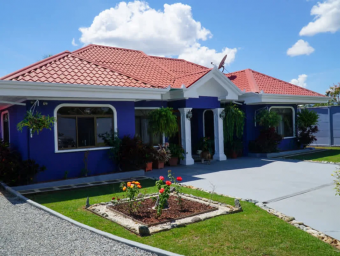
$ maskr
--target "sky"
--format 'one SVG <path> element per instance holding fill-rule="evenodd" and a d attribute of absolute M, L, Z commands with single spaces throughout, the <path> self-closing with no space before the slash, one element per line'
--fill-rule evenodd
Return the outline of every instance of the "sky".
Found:
<path fill-rule="evenodd" d="M 147 54 L 185 59 L 212 68 L 212 61 L 216 66 L 227 53 L 225 72 L 232 72 L 248 68 L 324 94 L 329 87 L 340 82 L 340 0 L 326 0 L 322 1 L 308 0 L 263 0 L 259 1 L 249 0 L 192 0 L 172 1 L 168 0 L 130 1 L 98 0 L 37 0 L 33 1 L 11 0 L 0 0 L 0 77 L 15 71 L 42 59 L 47 55 L 60 53 L 66 50 L 73 51 L 91 43 L 142 50 Z"/>

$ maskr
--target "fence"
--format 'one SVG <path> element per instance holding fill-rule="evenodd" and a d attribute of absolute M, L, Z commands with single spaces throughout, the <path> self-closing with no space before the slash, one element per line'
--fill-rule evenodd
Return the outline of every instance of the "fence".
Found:
<path fill-rule="evenodd" d="M 340 106 L 330 106 L 328 107 L 323 107 L 307 108 L 310 110 L 314 111 L 319 114 L 319 122 L 318 124 L 319 132 L 316 134 L 317 140 L 313 145 L 328 146 L 340 146 Z"/>

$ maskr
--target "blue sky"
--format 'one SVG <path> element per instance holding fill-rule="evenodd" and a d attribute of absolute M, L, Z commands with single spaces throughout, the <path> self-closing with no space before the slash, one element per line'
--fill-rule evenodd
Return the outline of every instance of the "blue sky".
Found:
<path fill-rule="evenodd" d="M 144 3 L 117 6 L 121 1 L 90 0 L 26 1 L 13 0 L 9 1 L 0 0 L 0 76 L 10 73 L 42 59 L 45 54 L 54 54 L 67 50 L 73 51 L 88 43 L 99 43 L 143 50 L 147 53 L 175 57 L 180 56 L 209 66 L 210 60 L 216 63 L 224 53 L 228 53 L 226 69 L 230 72 L 249 68 L 289 82 L 304 74 L 299 82 L 307 88 L 322 93 L 335 83 L 340 82 L 340 18 L 340 0 L 315 1 L 311 0 L 266 0 L 256 1 L 252 0 L 168 1 L 152 0 L 146 1 L 148 6 Z M 299 32 L 311 22 L 317 22 L 318 17 L 311 15 L 312 7 L 322 20 L 320 24 L 312 24 L 302 33 Z M 137 20 L 130 19 L 124 14 L 127 10 L 139 15 Z M 286 51 L 300 40 L 304 41 L 292 51 L 290 57 Z M 152 28 L 146 24 L 153 24 L 156 26 Z M 168 4 L 166 12 L 163 5 Z M 76 46 L 71 44 L 73 38 Z M 97 22 L 93 21 L 97 15 Z M 81 27 L 86 29 L 80 32 Z"/>

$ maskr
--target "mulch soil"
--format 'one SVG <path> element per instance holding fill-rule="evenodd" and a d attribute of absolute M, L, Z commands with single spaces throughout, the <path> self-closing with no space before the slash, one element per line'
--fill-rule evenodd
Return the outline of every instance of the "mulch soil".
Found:
<path fill-rule="evenodd" d="M 162 215 L 157 218 L 156 213 L 157 211 L 152 209 L 155 204 L 155 200 L 149 198 L 144 200 L 140 202 L 139 206 L 137 207 L 137 211 L 129 212 L 129 207 L 128 203 L 124 203 L 109 207 L 126 215 L 134 219 L 144 223 L 148 225 L 157 224 L 195 215 L 206 212 L 212 211 L 218 209 L 208 205 L 193 201 L 182 198 L 182 207 L 178 204 L 178 200 L 176 196 L 170 196 L 168 200 L 169 208 L 162 211 Z"/>

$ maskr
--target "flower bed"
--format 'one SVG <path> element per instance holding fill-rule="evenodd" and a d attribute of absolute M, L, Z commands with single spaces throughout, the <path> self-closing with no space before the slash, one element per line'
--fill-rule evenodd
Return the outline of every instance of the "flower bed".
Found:
<path fill-rule="evenodd" d="M 155 200 L 153 197 L 143 200 L 139 206 L 138 211 L 130 213 L 128 203 L 124 203 L 115 205 L 109 205 L 107 208 L 124 214 L 136 220 L 141 222 L 146 225 L 153 225 L 167 222 L 187 217 L 193 216 L 199 214 L 217 210 L 218 208 L 205 204 L 187 199 L 183 199 L 182 203 L 182 207 L 178 204 L 176 196 L 170 196 L 168 201 L 169 205 L 168 209 L 164 210 L 161 216 L 157 218 L 155 209 L 154 208 L 155 204 Z"/>
<path fill-rule="evenodd" d="M 168 174 L 169 181 L 162 176 L 155 182 L 158 192 L 150 195 L 140 193 L 141 186 L 140 182 L 136 181 L 122 182 L 120 186 L 123 192 L 125 192 L 126 198 L 122 199 L 118 197 L 113 197 L 111 202 L 96 204 L 91 206 L 87 205 L 87 209 L 101 216 L 117 223 L 137 234 L 143 236 L 149 235 L 153 233 L 200 221 L 209 218 L 242 210 L 241 206 L 235 207 L 219 203 L 203 198 L 190 195 L 186 195 L 182 193 L 182 186 L 178 183 L 182 181 L 182 177 L 175 178 L 169 169 Z"/>
<path fill-rule="evenodd" d="M 188 206 L 193 205 L 199 206 L 195 214 L 193 209 L 189 212 L 180 212 L 180 210 L 176 200 L 176 195 L 170 193 L 169 202 L 169 210 L 163 209 L 161 217 L 156 218 L 156 210 L 147 209 L 145 205 L 146 212 L 143 212 L 144 205 L 138 208 L 139 213 L 129 213 L 128 206 L 128 199 L 120 199 L 120 204 L 125 213 L 119 211 L 115 209 L 116 204 L 109 202 L 91 205 L 87 210 L 122 226 L 136 234 L 142 236 L 150 235 L 158 232 L 172 229 L 218 216 L 242 211 L 241 207 L 238 208 L 233 206 L 221 203 L 204 198 L 197 197 L 192 195 L 184 194 L 181 195 L 183 204 L 182 209 L 185 209 L 186 202 L 189 201 Z M 146 205 L 152 206 L 156 203 L 151 198 L 158 196 L 158 192 L 154 194 L 145 195 L 144 202 L 151 200 L 154 204 L 146 203 Z M 148 220 L 147 216 L 151 216 Z M 198 212 L 199 208 L 202 211 Z M 144 215 L 144 222 L 142 222 L 143 218 Z"/>

